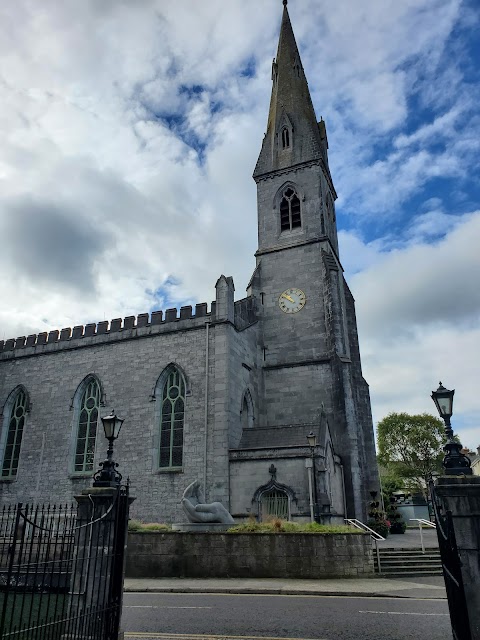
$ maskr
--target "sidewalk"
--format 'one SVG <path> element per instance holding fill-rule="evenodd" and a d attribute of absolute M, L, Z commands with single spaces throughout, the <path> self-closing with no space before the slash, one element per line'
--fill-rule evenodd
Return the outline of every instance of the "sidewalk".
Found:
<path fill-rule="evenodd" d="M 404 579 L 394 578 L 346 579 L 304 580 L 300 579 L 205 579 L 176 578 L 142 579 L 126 578 L 124 584 L 125 592 L 176 593 L 216 593 L 269 595 L 267 594 L 296 595 L 378 597 L 437 599 L 446 599 L 443 576 Z"/>
<path fill-rule="evenodd" d="M 390 534 L 386 540 L 377 542 L 380 549 L 421 549 L 421 540 L 420 531 L 417 527 L 411 529 L 407 529 L 404 534 Z M 422 533 L 425 549 L 438 549 L 438 539 L 436 529 L 424 528 Z"/>

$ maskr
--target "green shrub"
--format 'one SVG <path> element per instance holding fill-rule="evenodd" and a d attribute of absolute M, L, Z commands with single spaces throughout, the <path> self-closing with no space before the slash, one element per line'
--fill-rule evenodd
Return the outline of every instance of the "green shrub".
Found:
<path fill-rule="evenodd" d="M 391 524 L 390 531 L 391 534 L 404 534 L 406 530 L 406 523 L 403 521 L 396 521 Z"/>
<path fill-rule="evenodd" d="M 248 521 L 234 526 L 228 529 L 227 533 L 300 533 L 327 534 L 361 534 L 362 532 L 356 528 L 344 525 L 324 525 L 316 523 L 296 523 L 276 518 L 266 522 L 258 522 L 250 518 Z"/>
<path fill-rule="evenodd" d="M 135 533 L 150 532 L 162 532 L 171 530 L 171 526 L 166 524 L 156 523 L 144 523 L 138 520 L 130 519 L 128 524 L 128 528 L 129 532 Z"/>
<path fill-rule="evenodd" d="M 131 532 L 135 532 L 139 531 L 142 525 L 142 522 L 138 520 L 132 519 L 130 519 L 128 523 L 128 531 Z"/>
<path fill-rule="evenodd" d="M 145 531 L 169 531 L 171 530 L 171 526 L 166 524 L 156 523 L 146 523 L 142 525 L 142 530 Z"/>
<path fill-rule="evenodd" d="M 384 519 L 380 519 L 376 520 L 372 519 L 367 521 L 367 526 L 380 535 L 385 538 L 388 537 L 389 532 L 390 528 L 390 522 Z"/>

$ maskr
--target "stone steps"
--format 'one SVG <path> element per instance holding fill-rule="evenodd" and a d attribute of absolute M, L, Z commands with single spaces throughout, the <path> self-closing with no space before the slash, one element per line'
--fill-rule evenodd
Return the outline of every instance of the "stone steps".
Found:
<path fill-rule="evenodd" d="M 424 553 L 419 549 L 380 549 L 380 559 L 381 573 L 390 576 L 406 577 L 442 575 L 442 571 L 440 555 L 439 551 L 435 549 L 429 549 Z M 378 572 L 378 565 L 376 553 L 374 553 L 375 570 Z"/>

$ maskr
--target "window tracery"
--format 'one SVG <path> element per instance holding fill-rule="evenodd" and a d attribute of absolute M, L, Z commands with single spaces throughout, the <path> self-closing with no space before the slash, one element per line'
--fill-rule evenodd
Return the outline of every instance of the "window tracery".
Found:
<path fill-rule="evenodd" d="M 286 231 L 301 227 L 301 209 L 300 200 L 296 192 L 293 188 L 289 187 L 284 191 L 280 206 L 280 214 L 281 232 Z"/>
<path fill-rule="evenodd" d="M 174 468 L 181 468 L 183 463 L 183 436 L 185 409 L 185 401 L 186 389 L 184 377 L 178 368 L 172 366 L 167 373 L 163 387 L 160 426 L 159 467 L 163 469 Z"/>
<path fill-rule="evenodd" d="M 28 402 L 27 395 L 24 389 L 20 388 L 12 398 L 9 409 L 7 411 L 4 424 L 5 436 L 3 451 L 2 469 L 1 474 L 2 478 L 13 478 L 17 475 L 21 446 L 25 424 L 26 414 L 28 411 Z"/>
<path fill-rule="evenodd" d="M 93 471 L 96 437 L 101 397 L 101 390 L 100 385 L 94 376 L 90 376 L 84 381 L 77 392 L 79 396 L 75 452 L 74 459 L 74 473 L 80 473 Z"/>

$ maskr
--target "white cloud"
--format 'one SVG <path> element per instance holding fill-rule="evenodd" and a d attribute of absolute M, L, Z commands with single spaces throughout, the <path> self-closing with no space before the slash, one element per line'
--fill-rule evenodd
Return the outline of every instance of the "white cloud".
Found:
<path fill-rule="evenodd" d="M 256 243 L 256 198 L 252 174 L 266 124 L 270 85 L 270 64 L 276 49 L 281 3 L 277 0 L 185 0 L 181 2 L 110 0 L 44 0 L 41 4 L 18 0 L 0 5 L 0 138 L 0 226 L 11 241 L 0 255 L 2 267 L 0 323 L 2 338 L 147 311 L 151 306 L 211 300 L 219 273 L 233 275 L 240 298 L 253 268 Z M 453 383 L 468 389 L 467 379 L 458 370 L 475 352 L 478 268 L 474 265 L 478 212 L 465 219 L 444 209 L 440 196 L 417 215 L 406 211 L 403 236 L 382 230 L 411 196 L 418 196 L 432 178 L 450 179 L 460 205 L 473 201 L 466 180 L 478 171 L 480 122 L 476 114 L 479 86 L 464 80 L 461 44 L 455 56 L 445 54 L 448 41 L 461 20 L 464 30 L 476 27 L 462 0 L 371 0 L 367 3 L 339 0 L 333 9 L 315 0 L 288 4 L 317 111 L 327 120 L 332 174 L 339 194 L 338 213 L 354 230 L 340 232 L 343 260 L 357 298 L 366 372 L 371 384 L 376 416 L 390 407 L 386 379 L 404 379 L 413 399 L 417 395 L 408 381 L 418 375 L 418 390 L 444 363 L 434 352 L 434 337 L 445 331 L 467 354 L 451 365 Z M 431 293 L 439 275 L 445 276 L 443 297 Z M 375 222 L 378 240 L 360 240 Z M 418 108 L 430 109 L 429 121 L 417 119 Z M 421 371 L 415 374 L 413 362 L 422 360 Z"/>
<path fill-rule="evenodd" d="M 477 374 L 480 355 L 480 262 L 477 257 L 480 240 L 480 211 L 465 216 L 442 240 L 433 245 L 415 241 L 393 251 L 372 256 L 372 247 L 367 246 L 362 249 L 368 253 L 370 265 L 350 279 L 350 285 L 357 302 L 357 313 L 364 374 L 371 387 L 375 419 L 379 420 L 389 411 L 430 412 L 434 409 L 428 394 L 441 379 L 447 385 L 457 387 L 456 410 L 459 423 L 472 426 L 478 411 Z M 476 446 L 479 432 L 471 427 L 459 433 L 470 447 Z"/>

